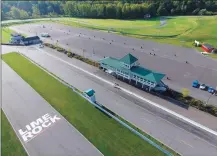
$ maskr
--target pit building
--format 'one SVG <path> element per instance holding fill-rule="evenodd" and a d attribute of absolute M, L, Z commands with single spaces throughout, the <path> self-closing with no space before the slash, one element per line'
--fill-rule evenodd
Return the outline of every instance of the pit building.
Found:
<path fill-rule="evenodd" d="M 149 91 L 153 89 L 153 90 L 166 91 L 167 87 L 162 81 L 162 80 L 165 76 L 165 74 L 164 74 L 147 69 L 141 66 L 137 58 L 131 54 L 130 53 L 120 59 L 118 59 L 110 57 L 105 57 L 103 60 L 102 58 L 99 62 L 101 70 L 102 69 L 108 73 L 115 76 L 115 77 L 120 79 L 126 80 L 130 83 L 134 83 L 144 89 L 149 90 Z"/>

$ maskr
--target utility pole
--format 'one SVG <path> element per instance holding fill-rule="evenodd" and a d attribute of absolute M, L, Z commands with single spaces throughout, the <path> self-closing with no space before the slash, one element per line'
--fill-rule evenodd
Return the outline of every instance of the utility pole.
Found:
<path fill-rule="evenodd" d="M 83 58 L 84 56 L 84 48 L 83 50 Z"/>
<path fill-rule="evenodd" d="M 206 105 L 207 105 L 210 99 L 214 94 L 215 93 L 212 93 L 207 100 L 205 104 Z"/>
<path fill-rule="evenodd" d="M 217 87 L 216 85 L 215 95 L 217 95 Z"/>

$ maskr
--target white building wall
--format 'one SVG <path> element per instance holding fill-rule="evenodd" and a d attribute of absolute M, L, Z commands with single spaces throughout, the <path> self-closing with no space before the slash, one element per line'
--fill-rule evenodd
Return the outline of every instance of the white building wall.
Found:
<path fill-rule="evenodd" d="M 117 75 L 123 77 L 123 78 L 131 80 L 131 79 L 135 81 L 139 82 L 143 84 L 151 87 L 154 88 L 157 84 L 154 83 L 143 79 L 141 80 L 136 74 L 135 76 L 137 77 L 134 77 L 134 74 L 129 73 L 129 75 L 126 75 L 122 70 L 122 72 L 116 69 L 117 70 L 114 70 Z M 136 65 L 138 63 L 137 61 Z"/>

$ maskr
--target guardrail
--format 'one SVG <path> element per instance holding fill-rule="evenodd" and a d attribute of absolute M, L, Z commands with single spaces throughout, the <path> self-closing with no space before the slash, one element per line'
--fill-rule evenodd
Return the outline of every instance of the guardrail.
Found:
<path fill-rule="evenodd" d="M 97 104 L 93 102 L 89 99 L 83 94 L 76 90 L 76 88 L 72 86 L 63 80 L 52 73 L 50 72 L 46 69 L 31 59 L 25 55 L 21 53 L 20 54 L 29 60 L 43 70 L 57 80 L 63 84 L 69 87 L 70 88 L 76 93 L 88 101 L 93 105 L 103 112 L 105 113 L 112 118 L 129 130 L 138 136 L 142 139 L 150 144 L 161 151 L 168 156 L 173 156 L 170 152 L 164 149 L 157 144 L 153 142 L 153 141 L 149 139 L 145 136 L 121 120 Z"/>

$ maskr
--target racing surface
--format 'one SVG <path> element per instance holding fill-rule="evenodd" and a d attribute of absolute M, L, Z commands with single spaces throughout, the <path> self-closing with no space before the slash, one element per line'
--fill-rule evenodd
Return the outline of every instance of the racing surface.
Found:
<path fill-rule="evenodd" d="M 28 154 L 28 155 L 33 156 L 47 156 L 51 155 L 74 156 L 98 156 L 102 155 L 95 147 L 70 124 L 66 120 L 63 116 L 62 116 L 54 109 L 35 91 L 13 71 L 7 64 L 2 61 L 2 102 L 2 108 L 7 117 Z M 41 124 L 39 118 L 46 121 Z M 26 134 L 34 136 L 23 137 L 27 136 Z"/>
<path fill-rule="evenodd" d="M 49 42 L 56 43 L 67 49 L 69 49 L 73 52 L 83 55 L 92 59 L 99 59 L 105 56 L 110 56 L 118 58 L 122 57 L 128 53 L 132 53 L 134 55 L 138 58 L 141 65 L 147 68 L 160 72 L 164 73 L 172 80 L 167 80 L 165 78 L 164 82 L 174 89 L 179 91 L 183 88 L 187 88 L 190 90 L 190 94 L 196 98 L 206 101 L 210 94 L 204 91 L 198 90 L 191 87 L 192 80 L 198 79 L 201 83 L 205 83 L 215 88 L 217 85 L 217 61 L 207 57 L 201 54 L 194 49 L 179 47 L 171 45 L 157 43 L 150 41 L 146 41 L 142 40 L 118 35 L 104 32 L 91 30 L 80 28 L 75 28 L 59 24 L 53 24 L 45 23 L 43 24 L 28 24 L 10 27 L 18 32 L 24 33 L 30 35 L 40 35 L 40 33 L 46 32 L 50 34 L 51 38 L 42 40 Z M 217 105 L 217 97 L 212 97 L 209 103 Z M 45 28 L 42 28 L 44 24 Z M 149 53 L 155 54 L 155 56 Z M 187 61 L 190 63 L 185 63 Z"/>
<path fill-rule="evenodd" d="M 162 112 L 158 111 L 154 108 L 149 108 L 148 104 L 135 99 L 128 95 L 126 95 L 103 83 L 64 63 L 59 61 L 48 55 L 44 52 L 32 47 L 22 49 L 22 53 L 23 53 L 47 69 L 56 75 L 77 88 L 83 90 L 87 89 L 92 88 L 96 91 L 96 98 L 98 102 L 103 104 L 122 117 L 135 125 L 144 131 L 150 134 L 183 155 L 204 155 L 213 156 L 217 154 L 216 143 L 216 138 L 209 135 L 196 129 L 185 123 L 181 123 L 174 118 L 172 118 Z M 143 104 L 143 108 L 138 104 Z"/>

